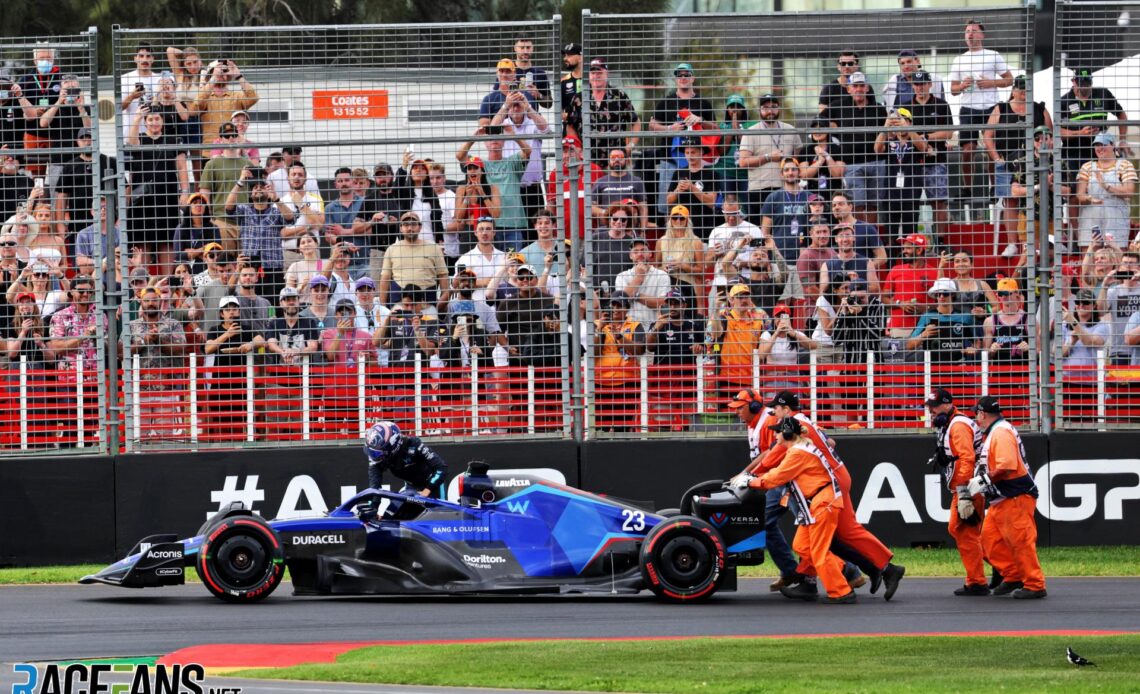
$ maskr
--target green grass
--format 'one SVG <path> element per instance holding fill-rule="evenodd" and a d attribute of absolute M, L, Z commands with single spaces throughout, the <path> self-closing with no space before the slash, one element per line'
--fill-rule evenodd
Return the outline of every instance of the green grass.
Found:
<path fill-rule="evenodd" d="M 1105 547 L 1071 547 L 1039 548 L 1039 555 L 1046 576 L 1140 576 L 1140 552 L 1134 546 L 1109 546 Z M 951 549 L 896 549 L 895 562 L 907 566 L 907 576 L 960 576 L 963 572 L 956 550 Z M 0 585 L 73 583 L 83 576 L 101 570 L 104 565 L 75 565 L 26 568 L 0 568 Z M 741 568 L 741 577 L 770 577 L 776 574 L 774 566 L 769 562 L 760 566 Z M 187 581 L 197 582 L 196 572 L 188 571 Z"/>
<path fill-rule="evenodd" d="M 1140 681 L 1140 635 L 1104 637 L 931 637 L 910 636 L 780 639 L 691 639 L 670 641 L 614 642 L 555 641 L 516 643 L 368 647 L 345 653 L 335 664 L 311 665 L 282 669 L 241 671 L 237 676 L 279 679 L 448 686 L 467 686 L 584 691 L 734 694 L 738 693 L 823 691 L 846 692 L 954 692 L 977 691 L 1026 692 L 1136 692 Z M 1076 668 L 1065 661 L 1066 645 L 1097 663 L 1097 667 Z"/>

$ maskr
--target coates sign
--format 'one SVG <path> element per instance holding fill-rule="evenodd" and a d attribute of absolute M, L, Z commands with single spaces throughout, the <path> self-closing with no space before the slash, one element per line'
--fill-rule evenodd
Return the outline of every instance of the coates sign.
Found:
<path fill-rule="evenodd" d="M 387 118 L 389 114 L 389 94 L 387 90 L 374 89 L 370 90 L 316 90 L 312 92 L 313 120 L 353 119 L 378 119 Z"/>

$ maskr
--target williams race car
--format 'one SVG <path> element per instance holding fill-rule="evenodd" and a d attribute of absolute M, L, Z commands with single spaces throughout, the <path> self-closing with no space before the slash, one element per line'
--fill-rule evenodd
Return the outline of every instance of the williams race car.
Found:
<path fill-rule="evenodd" d="M 762 563 L 764 542 L 764 494 L 751 490 L 722 489 L 720 482 L 698 485 L 684 495 L 680 508 L 653 514 L 635 505 L 514 472 L 507 478 L 493 478 L 485 463 L 471 463 L 460 479 L 458 503 L 368 488 L 322 517 L 267 521 L 235 502 L 211 517 L 194 537 L 179 540 L 176 535 L 152 535 L 141 540 L 125 558 L 79 582 L 136 588 L 183 584 L 189 566 L 194 566 L 207 590 L 224 601 L 239 603 L 263 600 L 280 585 L 287 565 L 296 595 L 412 595 L 433 594 L 634 593 L 647 588 L 664 601 L 701 601 L 719 590 L 736 590 L 736 566 Z"/>

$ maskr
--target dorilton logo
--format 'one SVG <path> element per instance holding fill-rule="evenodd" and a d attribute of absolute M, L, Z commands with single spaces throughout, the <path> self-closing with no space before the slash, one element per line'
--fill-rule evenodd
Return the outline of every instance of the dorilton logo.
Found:
<path fill-rule="evenodd" d="M 165 550 L 163 551 L 149 551 L 146 557 L 148 559 L 180 559 L 184 556 L 182 550 Z"/>
<path fill-rule="evenodd" d="M 463 558 L 466 563 L 478 567 L 487 567 L 496 564 L 503 564 L 507 562 L 506 558 L 501 556 L 484 554 L 476 555 L 470 555 L 464 554 Z"/>
<path fill-rule="evenodd" d="M 342 534 L 325 534 L 323 535 L 298 535 L 293 537 L 291 544 L 295 546 L 310 545 L 321 545 L 342 544 L 346 543 Z"/>

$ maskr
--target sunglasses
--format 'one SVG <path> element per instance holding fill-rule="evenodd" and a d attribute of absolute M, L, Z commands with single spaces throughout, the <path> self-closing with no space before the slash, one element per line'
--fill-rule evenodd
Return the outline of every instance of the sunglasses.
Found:
<path fill-rule="evenodd" d="M 616 222 L 624 224 L 628 222 L 628 218 L 624 216 L 614 216 L 610 218 L 612 222 Z"/>
<path fill-rule="evenodd" d="M 725 210 L 722 215 L 729 217 L 733 217 L 740 216 L 741 212 L 739 210 L 731 211 Z"/>
<path fill-rule="evenodd" d="M 94 290 L 90 289 L 83 289 L 73 288 L 73 292 L 77 294 L 92 294 Z"/>
<path fill-rule="evenodd" d="M 1016 292 L 1000 291 L 1002 292 L 997 292 L 1000 297 L 1011 297 L 1016 296 Z"/>
<path fill-rule="evenodd" d="M 1076 300 L 1075 305 L 1079 307 L 1082 306 L 1093 306 L 1095 302 L 1081 301 L 1077 301 Z"/>
<path fill-rule="evenodd" d="M 686 220 L 686 217 L 682 215 L 673 215 L 672 217 L 671 215 L 671 220 L 676 221 L 682 221 Z"/>
<path fill-rule="evenodd" d="M 692 78 L 694 75 L 690 72 L 681 72 L 676 74 L 677 79 L 678 78 Z"/>
<path fill-rule="evenodd" d="M 44 273 L 36 272 L 37 273 L 33 273 L 33 277 L 35 278 L 39 278 L 41 279 L 50 277 L 48 273 Z"/>
<path fill-rule="evenodd" d="M 842 67 L 855 67 L 860 63 L 857 61 L 853 61 L 847 60 L 849 61 L 838 61 L 838 65 Z"/>
<path fill-rule="evenodd" d="M 14 247 L 18 245 L 16 241 L 3 241 L 5 242 L 0 242 L 0 247 Z"/>

